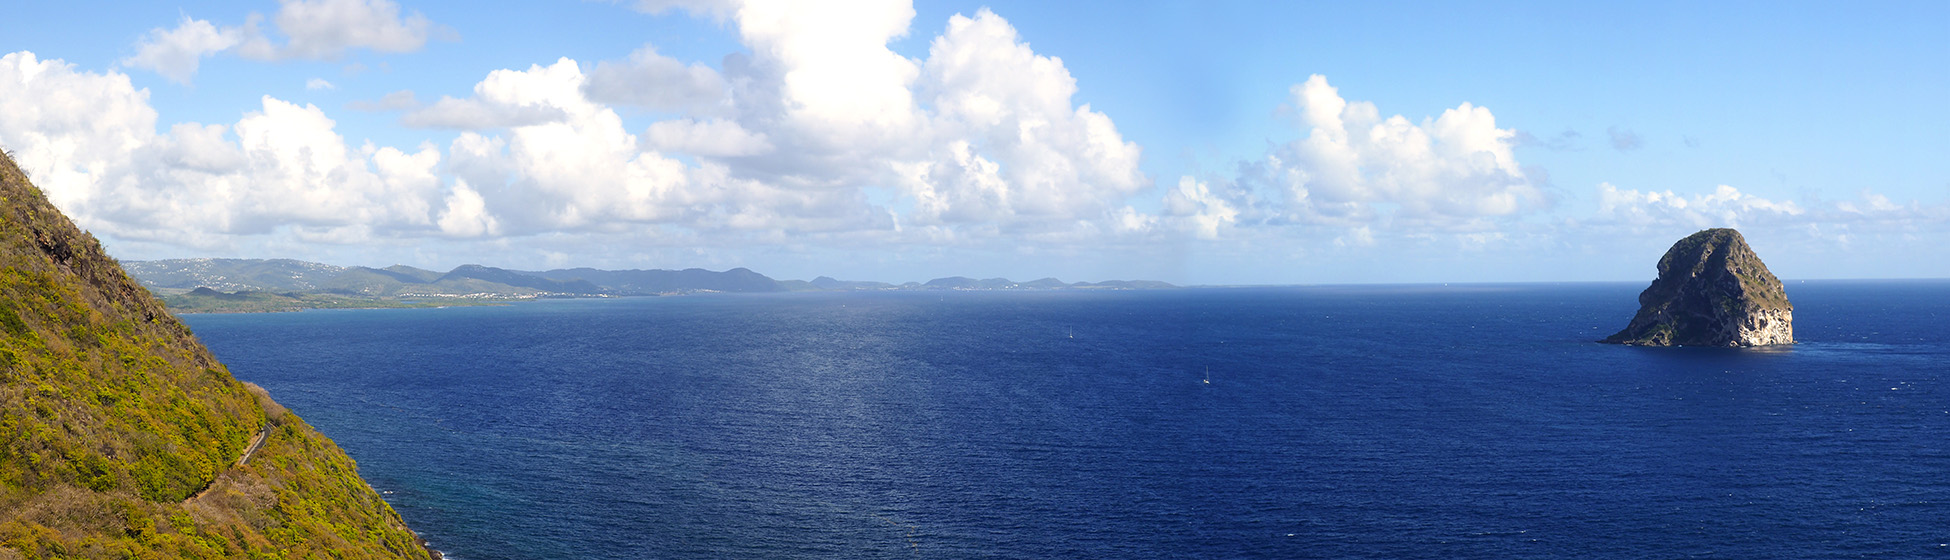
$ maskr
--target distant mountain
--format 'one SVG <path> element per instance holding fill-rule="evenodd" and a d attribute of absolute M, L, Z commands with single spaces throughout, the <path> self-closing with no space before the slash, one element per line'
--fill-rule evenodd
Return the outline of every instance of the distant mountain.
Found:
<path fill-rule="evenodd" d="M 589 268 L 524 271 L 466 264 L 444 273 L 398 265 L 382 268 L 336 266 L 285 259 L 178 259 L 122 263 L 138 281 L 165 294 L 181 310 L 235 310 L 243 300 L 218 298 L 208 292 L 193 296 L 183 293 L 200 287 L 227 293 L 258 292 L 249 302 L 255 307 L 312 305 L 355 306 L 367 300 L 374 306 L 395 306 L 398 300 L 470 301 L 548 297 L 627 296 L 712 292 L 747 293 L 793 291 L 1099 289 L 1159 289 L 1176 287 L 1168 283 L 1149 281 L 1064 282 L 1053 277 L 1018 283 L 1005 278 L 976 279 L 957 276 L 898 285 L 869 281 L 846 281 L 823 275 L 811 281 L 777 280 L 742 267 L 719 272 L 695 268 L 680 270 L 604 270 Z M 326 294 L 335 298 L 305 297 Z"/>
<path fill-rule="evenodd" d="M 1070 286 L 1055 278 L 1045 278 L 1019 284 L 1022 288 L 1043 289 L 1050 289 L 1067 287 Z"/>
<path fill-rule="evenodd" d="M 224 291 L 300 291 L 320 289 L 323 284 L 344 272 L 344 267 L 287 259 L 226 259 L 202 258 L 153 261 L 123 261 L 123 267 L 145 284 L 154 287 L 188 289 L 207 287 Z"/>
<path fill-rule="evenodd" d="M 586 282 L 563 282 L 523 273 L 476 265 L 465 265 L 445 274 L 403 266 L 380 269 L 365 267 L 344 267 L 284 259 L 177 259 L 152 261 L 128 261 L 123 264 L 137 280 L 151 288 L 168 292 L 206 287 L 223 292 L 322 293 L 384 298 L 524 298 L 544 296 L 603 295 L 604 289 Z"/>
<path fill-rule="evenodd" d="M 134 277 L 149 287 L 168 291 L 207 288 L 223 292 L 324 293 L 389 298 L 520 298 L 548 296 L 647 295 L 706 291 L 723 292 L 778 292 L 787 288 L 767 276 L 740 267 L 719 273 L 703 269 L 610 271 L 585 268 L 532 272 L 466 264 L 444 273 L 397 265 L 385 268 L 344 267 L 284 259 L 176 259 L 152 261 L 129 261 L 124 263 Z"/>
<path fill-rule="evenodd" d="M 779 292 L 787 289 L 771 278 L 744 268 L 735 268 L 720 273 L 696 268 L 681 270 L 627 270 L 613 271 L 588 268 L 575 268 L 523 273 L 557 281 L 583 280 L 603 288 L 606 293 L 617 295 L 644 295 L 704 291 L 727 292 Z"/>
<path fill-rule="evenodd" d="M 820 276 L 809 282 L 810 286 L 820 290 L 834 291 L 857 290 L 876 290 L 895 289 L 894 285 L 882 282 L 864 281 L 841 281 L 828 276 Z"/>
<path fill-rule="evenodd" d="M 533 273 L 520 272 L 478 265 L 462 265 L 433 282 L 461 279 L 472 279 L 521 288 L 527 288 L 555 293 L 592 295 L 605 293 L 605 289 L 580 278 L 556 279 Z"/>

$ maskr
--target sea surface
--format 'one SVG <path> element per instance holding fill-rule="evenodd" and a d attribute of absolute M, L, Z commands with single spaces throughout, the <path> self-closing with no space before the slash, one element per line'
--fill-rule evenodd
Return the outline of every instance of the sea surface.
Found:
<path fill-rule="evenodd" d="M 499 307 L 186 316 L 186 321 L 240 379 L 257 383 L 341 445 L 414 529 L 454 559 L 976 558 L 1903 558 L 1950 557 L 1950 281 L 1831 282 L 1789 282 L 1799 345 L 1775 349 L 1637 348 L 1593 343 L 1626 324 L 1643 284 L 1434 285 L 1097 291 L 821 293 L 544 301 Z"/>

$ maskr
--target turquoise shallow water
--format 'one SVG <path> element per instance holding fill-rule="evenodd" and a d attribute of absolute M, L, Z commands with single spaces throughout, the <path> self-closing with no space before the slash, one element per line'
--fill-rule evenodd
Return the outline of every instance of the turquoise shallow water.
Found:
<path fill-rule="evenodd" d="M 504 307 L 190 316 L 187 321 L 239 378 L 260 384 L 343 446 L 414 528 L 454 558 L 1665 558 L 1686 557 L 1827 558 L 1939 555 L 1950 541 L 1950 327 L 1950 282 L 1790 282 L 1800 345 L 1771 350 L 1647 349 L 1593 344 L 1629 320 L 1640 284 L 1252 288 L 1124 292 L 956 292 L 731 295 L 538 302 Z"/>

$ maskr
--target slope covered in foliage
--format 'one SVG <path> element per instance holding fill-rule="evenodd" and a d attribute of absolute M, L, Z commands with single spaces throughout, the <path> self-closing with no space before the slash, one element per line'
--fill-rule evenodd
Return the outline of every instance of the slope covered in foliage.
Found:
<path fill-rule="evenodd" d="M 253 387 L 237 381 L 150 293 L 131 280 L 93 237 L 79 230 L 34 187 L 10 157 L 0 158 L 0 558 L 429 558 L 429 553 L 381 498 L 358 477 L 353 461 L 327 439 Z"/>

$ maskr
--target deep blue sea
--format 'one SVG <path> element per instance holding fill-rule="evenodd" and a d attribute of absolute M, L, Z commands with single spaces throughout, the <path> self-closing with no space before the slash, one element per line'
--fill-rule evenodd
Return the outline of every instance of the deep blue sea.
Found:
<path fill-rule="evenodd" d="M 454 559 L 977 558 L 1905 558 L 1950 556 L 1950 281 L 1835 282 L 1789 282 L 1800 345 L 1774 349 L 1634 348 L 1593 343 L 1625 325 L 1645 284 L 1300 287 L 1131 291 L 821 293 L 544 301 L 500 307 L 186 316 L 187 322 L 240 379 L 257 383 L 339 443 L 414 528 Z"/>

